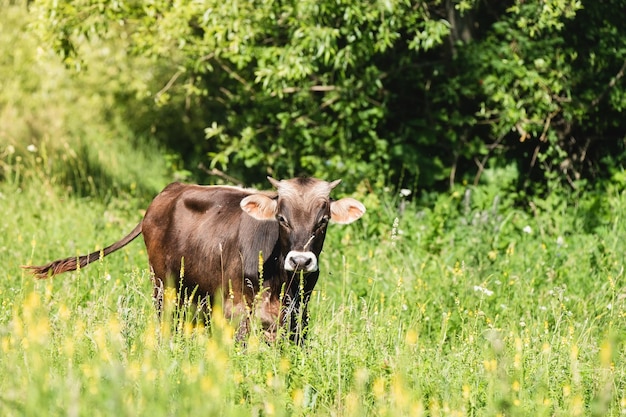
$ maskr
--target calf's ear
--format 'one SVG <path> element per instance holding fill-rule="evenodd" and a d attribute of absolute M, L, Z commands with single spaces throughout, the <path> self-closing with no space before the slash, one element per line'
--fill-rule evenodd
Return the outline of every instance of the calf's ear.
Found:
<path fill-rule="evenodd" d="M 364 205 L 358 201 L 352 198 L 343 198 L 336 201 L 332 201 L 330 209 L 331 211 L 331 218 L 335 223 L 344 224 L 352 223 L 362 217 L 366 210 Z"/>
<path fill-rule="evenodd" d="M 277 212 L 277 204 L 276 200 L 261 194 L 252 194 L 242 199 L 240 203 L 240 208 L 251 216 L 258 220 L 274 220 Z"/>

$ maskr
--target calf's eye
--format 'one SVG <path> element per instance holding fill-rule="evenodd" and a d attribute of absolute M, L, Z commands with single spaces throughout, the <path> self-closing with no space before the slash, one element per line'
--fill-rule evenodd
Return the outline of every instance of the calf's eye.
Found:
<path fill-rule="evenodd" d="M 283 225 L 288 227 L 289 225 L 285 217 L 279 214 L 279 215 L 276 216 L 277 221 Z"/>
<path fill-rule="evenodd" d="M 325 226 L 327 224 L 329 219 L 328 216 L 323 216 L 319 221 L 317 225 L 318 228 Z"/>

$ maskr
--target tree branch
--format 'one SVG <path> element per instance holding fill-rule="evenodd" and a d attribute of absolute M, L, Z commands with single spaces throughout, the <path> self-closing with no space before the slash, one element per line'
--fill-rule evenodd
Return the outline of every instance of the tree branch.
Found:
<path fill-rule="evenodd" d="M 476 156 L 473 161 L 477 164 L 478 170 L 475 176 L 473 183 L 474 186 L 477 186 L 484 170 L 484 168 L 493 151 L 498 148 L 505 137 L 504 134 L 499 137 L 491 144 L 487 146 L 487 152 L 484 156 L 482 160 L 479 160 Z"/>
<path fill-rule="evenodd" d="M 252 91 L 252 89 L 249 83 L 241 76 L 235 71 L 227 65 L 224 63 L 218 58 L 214 56 L 213 60 L 218 63 L 218 65 L 234 79 L 239 82 L 244 86 L 247 91 Z"/>
<path fill-rule="evenodd" d="M 170 78 L 170 79 L 162 89 L 158 91 L 155 95 L 155 100 L 159 101 L 158 100 L 158 98 L 165 93 L 173 86 L 176 81 L 185 71 L 180 69 Z"/>
<path fill-rule="evenodd" d="M 198 164 L 198 169 L 199 169 L 212 176 L 216 176 L 238 186 L 243 186 L 243 182 L 227 174 L 220 170 L 215 168 L 209 169 L 202 163 Z"/>
<path fill-rule="evenodd" d="M 309 86 L 308 90 L 314 92 L 327 92 L 337 90 L 339 89 L 339 87 L 332 85 L 314 85 L 310 87 Z M 282 92 L 286 94 L 294 93 L 298 92 L 302 90 L 302 88 L 296 87 L 286 87 L 282 89 Z"/>
<path fill-rule="evenodd" d="M 614 87 L 618 80 L 622 78 L 626 69 L 626 61 L 625 59 L 622 66 L 618 72 L 611 80 L 599 96 L 598 96 L 592 101 L 590 106 L 593 107 L 597 106 L 602 99 L 607 95 L 610 90 Z"/>

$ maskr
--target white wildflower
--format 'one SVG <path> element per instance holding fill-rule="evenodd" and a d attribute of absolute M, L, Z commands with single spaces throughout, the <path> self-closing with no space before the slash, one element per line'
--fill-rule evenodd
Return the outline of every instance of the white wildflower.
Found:
<path fill-rule="evenodd" d="M 494 294 L 493 291 L 490 290 L 482 286 L 477 286 L 477 285 L 473 287 L 473 288 L 475 292 L 480 292 L 487 296 L 490 296 Z"/>
<path fill-rule="evenodd" d="M 564 238 L 562 236 L 558 236 L 556 240 L 556 245 L 559 247 L 563 246 L 565 242 L 564 243 Z"/>
<path fill-rule="evenodd" d="M 33 144 L 29 144 L 31 145 L 28 145 L 26 149 L 28 150 L 26 151 L 33 153 L 37 152 L 37 147 Z"/>
<path fill-rule="evenodd" d="M 12 145 L 8 145 L 6 149 L 7 154 L 9 155 L 13 155 L 15 152 L 15 147 Z"/>
<path fill-rule="evenodd" d="M 411 193 L 411 191 L 410 189 L 402 188 L 404 189 L 400 189 L 399 194 L 404 197 L 408 197 Z"/>
<path fill-rule="evenodd" d="M 532 234 L 532 228 L 528 225 L 527 225 L 522 229 L 524 233 L 528 234 Z"/>

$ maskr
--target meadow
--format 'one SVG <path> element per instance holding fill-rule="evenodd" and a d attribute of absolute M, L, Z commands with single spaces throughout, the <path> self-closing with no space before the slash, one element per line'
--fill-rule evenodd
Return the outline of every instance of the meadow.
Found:
<path fill-rule="evenodd" d="M 624 255 L 626 251 L 626 175 L 617 171 L 612 182 L 571 190 L 555 187 L 541 196 L 518 195 L 515 168 L 486 169 L 479 186 L 461 186 L 423 200 L 393 188 L 373 187 L 364 180 L 355 190 L 340 184 L 334 196 L 353 195 L 367 206 L 366 216 L 350 226 L 331 225 L 320 261 L 321 276 L 310 305 L 310 334 L 302 348 L 286 342 L 267 344 L 255 328 L 244 345 L 235 342 L 233 325 L 216 314 L 210 328 L 175 321 L 177 329 L 158 320 L 154 309 L 146 253 L 141 239 L 80 271 L 38 281 L 20 267 L 100 249 L 124 236 L 139 221 L 150 200 L 170 181 L 185 175 L 168 152 L 126 127 L 122 115 L 136 117 L 131 108 L 116 109 L 114 96 L 127 84 L 141 82 L 151 71 L 124 69 L 123 48 L 101 55 L 107 65 L 69 76 L 55 56 L 40 48 L 22 27 L 26 11 L 8 2 L 0 20 L 0 44 L 6 52 L 0 65 L 4 89 L 0 89 L 0 288 L 0 416 L 360 416 L 626 416 L 626 292 L 624 284 Z"/>
<path fill-rule="evenodd" d="M 60 415 L 77 416 L 143 415 L 298 416 L 531 416 L 626 415 L 624 248 L 626 197 L 617 185 L 601 193 L 537 199 L 530 206 L 518 208 L 511 197 L 493 185 L 464 188 L 441 195 L 426 206 L 390 190 L 339 190 L 338 194 L 352 192 L 368 206 L 367 216 L 351 226 L 331 225 L 321 261 L 322 274 L 312 300 L 310 337 L 303 348 L 284 342 L 268 345 L 255 329 L 245 344 L 235 343 L 233 326 L 217 314 L 210 328 L 180 322 L 177 330 L 157 319 L 151 299 L 151 287 L 144 246 L 140 239 L 122 250 L 80 271 L 38 281 L 19 267 L 23 264 L 40 263 L 101 248 L 122 236 L 137 223 L 151 198 L 130 192 L 94 198 L 59 185 L 57 177 L 46 174 L 41 149 L 1 148 L 4 176 L 0 186 L 0 261 L 5 266 L 0 273 L 0 409 L 2 416 Z"/>

